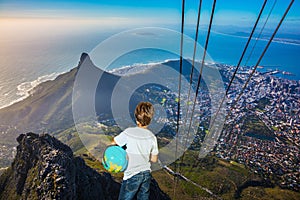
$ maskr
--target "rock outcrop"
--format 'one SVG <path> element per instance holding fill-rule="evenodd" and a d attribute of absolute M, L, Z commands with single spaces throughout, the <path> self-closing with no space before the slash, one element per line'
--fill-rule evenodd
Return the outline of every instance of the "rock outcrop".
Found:
<path fill-rule="evenodd" d="M 72 151 L 69 147 L 53 137 L 47 134 L 39 135 L 31 133 L 21 134 L 17 139 L 18 143 L 17 152 L 15 159 L 11 167 L 4 172 L 0 178 L 0 199 L 40 199 L 70 199 L 74 200 L 79 199 L 102 199 L 106 200 L 113 199 L 117 199 L 120 187 L 120 183 L 116 182 L 109 173 L 104 172 L 99 173 L 87 166 L 81 157 L 74 157 Z M 153 179 L 151 186 L 151 195 L 150 199 L 170 199 L 159 188 L 157 183 Z"/>

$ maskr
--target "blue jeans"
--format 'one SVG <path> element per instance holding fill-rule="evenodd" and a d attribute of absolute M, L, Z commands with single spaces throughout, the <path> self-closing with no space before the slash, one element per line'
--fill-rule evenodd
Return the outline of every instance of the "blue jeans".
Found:
<path fill-rule="evenodd" d="M 151 176 L 150 171 L 144 171 L 137 174 L 126 180 L 123 180 L 121 187 L 119 196 L 119 200 L 130 200 L 134 198 L 137 193 L 137 199 L 140 200 L 148 200 L 149 198 L 150 188 Z"/>

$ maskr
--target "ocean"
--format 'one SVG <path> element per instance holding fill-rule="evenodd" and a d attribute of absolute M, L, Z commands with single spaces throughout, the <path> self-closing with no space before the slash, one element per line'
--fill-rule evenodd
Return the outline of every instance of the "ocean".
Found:
<path fill-rule="evenodd" d="M 52 80 L 60 74 L 69 70 L 77 66 L 80 56 L 82 52 L 91 52 L 97 45 L 110 36 L 126 29 L 124 28 L 93 28 L 89 29 L 85 27 L 81 29 L 61 31 L 58 33 L 52 33 L 38 32 L 31 35 L 16 34 L 12 37 L 7 34 L 0 35 L 0 44 L 1 48 L 0 57 L 0 109 L 27 97 L 31 89 L 42 82 Z M 287 75 L 279 74 L 278 76 L 289 79 L 300 80 L 300 65 L 298 59 L 300 55 L 300 34 L 282 34 L 281 32 L 271 45 L 260 64 L 263 70 L 267 71 L 277 69 L 281 71 L 289 72 L 293 75 Z M 215 62 L 224 64 L 235 65 L 237 64 L 247 40 L 247 38 L 240 33 L 236 33 L 226 34 L 218 32 L 212 32 L 208 46 L 208 53 Z M 111 69 L 132 65 L 138 63 L 158 63 L 170 59 L 179 59 L 177 56 L 171 53 L 153 49 L 146 49 L 139 51 L 134 51 L 118 59 L 111 65 Z M 250 51 L 246 53 L 245 57 L 241 65 L 254 66 L 267 41 L 263 37 L 257 42 L 255 50 L 249 57 Z M 203 30 L 199 36 L 199 42 L 203 47 L 206 36 Z M 249 49 L 251 50 L 256 40 L 250 43 Z M 187 35 L 193 37 L 194 33 L 187 31 Z"/>

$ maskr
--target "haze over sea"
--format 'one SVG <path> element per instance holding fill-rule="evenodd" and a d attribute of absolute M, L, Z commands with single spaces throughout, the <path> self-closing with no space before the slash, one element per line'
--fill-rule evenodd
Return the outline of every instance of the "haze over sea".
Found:
<path fill-rule="evenodd" d="M 28 96 L 31 89 L 40 83 L 45 81 L 54 79 L 58 74 L 65 72 L 77 66 L 81 52 L 90 52 L 102 41 L 106 39 L 110 36 L 129 28 L 113 28 L 109 26 L 100 27 L 96 27 L 92 24 L 72 27 L 71 29 L 62 27 L 54 29 L 45 25 L 45 27 L 25 26 L 21 24 L 17 28 L 1 22 L 0 47 L 1 45 L 0 62 L 0 108 L 7 106 Z M 265 67 L 263 70 L 278 69 L 282 71 L 292 72 L 293 76 L 280 76 L 289 79 L 300 80 L 300 66 L 298 58 L 300 55 L 300 34 L 283 33 L 279 33 L 267 52 L 260 65 Z M 208 52 L 215 62 L 232 65 L 236 65 L 241 55 L 249 34 L 249 29 L 242 32 L 220 28 L 211 33 Z M 118 68 L 138 63 L 162 62 L 168 59 L 178 59 L 178 56 L 169 53 L 153 50 L 145 50 L 131 53 L 121 59 L 112 66 L 112 68 Z M 251 58 L 246 62 L 250 51 L 247 54 L 241 65 L 253 66 L 256 62 L 260 54 L 267 42 L 264 38 L 268 39 L 271 34 L 261 35 Z M 199 37 L 199 43 L 204 46 L 206 32 L 201 29 Z M 194 29 L 187 27 L 185 34 L 194 37 Z M 9 34 L 13 28 L 17 29 L 13 38 Z M 249 49 L 251 49 L 255 41 L 250 44 Z M 35 29 L 37 27 L 37 31 L 31 31 Z M 174 29 L 178 30 L 178 26 Z"/>

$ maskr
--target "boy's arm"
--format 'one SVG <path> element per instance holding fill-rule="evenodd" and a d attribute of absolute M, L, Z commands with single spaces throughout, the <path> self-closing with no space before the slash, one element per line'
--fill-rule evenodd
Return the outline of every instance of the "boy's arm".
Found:
<path fill-rule="evenodd" d="M 155 163 L 156 162 L 158 161 L 158 155 L 152 155 L 151 153 L 150 157 L 150 161 Z"/>

